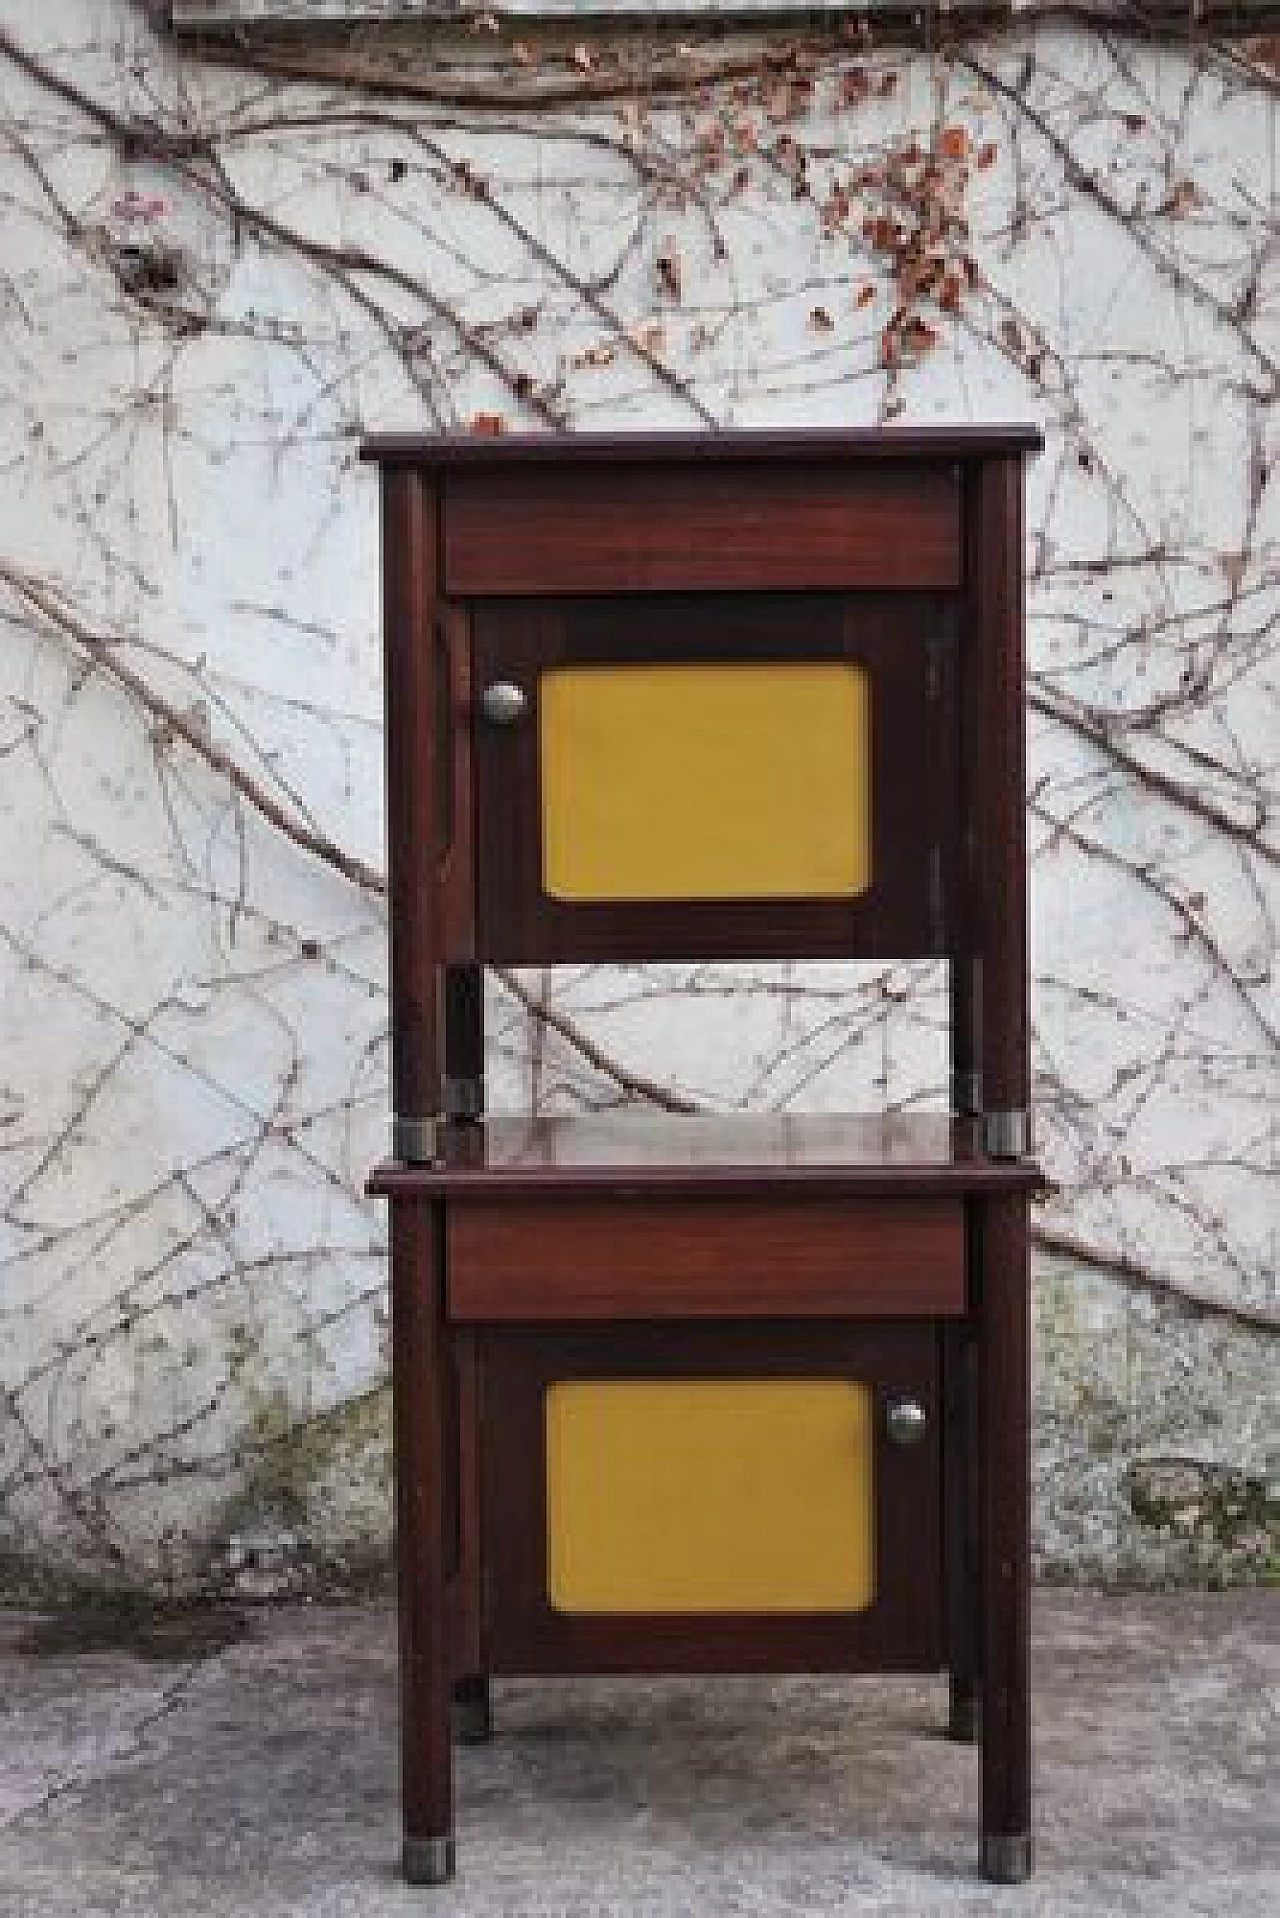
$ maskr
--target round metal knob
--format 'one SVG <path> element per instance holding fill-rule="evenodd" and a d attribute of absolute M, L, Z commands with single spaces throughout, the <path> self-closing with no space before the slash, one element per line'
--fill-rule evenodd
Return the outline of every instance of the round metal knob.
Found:
<path fill-rule="evenodd" d="M 927 1414 L 923 1406 L 914 1398 L 904 1397 L 890 1401 L 886 1411 L 886 1431 L 891 1442 L 902 1449 L 913 1446 L 923 1438 L 928 1424 Z"/>
<path fill-rule="evenodd" d="M 486 686 L 481 694 L 480 705 L 485 719 L 490 725 L 508 727 L 516 724 L 523 717 L 527 704 L 527 696 L 521 687 L 509 681 L 499 681 Z"/>

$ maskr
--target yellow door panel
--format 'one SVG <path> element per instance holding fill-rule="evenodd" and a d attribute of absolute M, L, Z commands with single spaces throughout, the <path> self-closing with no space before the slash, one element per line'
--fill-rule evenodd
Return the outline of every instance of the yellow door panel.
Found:
<path fill-rule="evenodd" d="M 542 674 L 538 694 L 543 887 L 550 896 L 570 900 L 621 900 L 853 896 L 867 889 L 871 877 L 870 694 L 864 669 L 844 661 L 571 667 Z"/>
<path fill-rule="evenodd" d="M 549 1387 L 545 1402 L 548 1598 L 553 1608 L 570 1613 L 822 1612 L 862 1610 L 874 1597 L 872 1392 L 856 1381 L 793 1379 L 642 1379 L 567 1381 Z"/>

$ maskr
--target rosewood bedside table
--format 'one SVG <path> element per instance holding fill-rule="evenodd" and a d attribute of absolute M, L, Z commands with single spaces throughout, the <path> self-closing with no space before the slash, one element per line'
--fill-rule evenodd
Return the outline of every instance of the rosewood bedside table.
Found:
<path fill-rule="evenodd" d="M 549 439 L 375 439 L 364 449 L 382 474 L 392 1001 L 393 1156 L 369 1181 L 390 1202 L 405 1876 L 435 1884 L 454 1868 L 450 1705 L 476 1733 L 487 1729 L 491 1672 L 948 1670 L 953 1737 L 982 1743 L 982 1864 L 999 1883 L 1029 1874 L 1027 1197 L 1041 1179 L 1029 1155 L 1023 815 L 1022 462 L 1040 441 L 1029 428 Z M 950 1117 L 484 1117 L 482 965 L 929 955 L 949 960 L 954 1109 Z"/>

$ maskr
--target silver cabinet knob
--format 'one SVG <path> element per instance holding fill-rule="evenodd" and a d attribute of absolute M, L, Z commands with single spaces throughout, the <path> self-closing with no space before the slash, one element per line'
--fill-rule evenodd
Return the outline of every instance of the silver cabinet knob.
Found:
<path fill-rule="evenodd" d="M 918 1401 L 908 1396 L 889 1401 L 885 1417 L 886 1430 L 891 1443 L 900 1448 L 907 1448 L 915 1445 L 924 1437 L 928 1423 L 926 1411 Z"/>
<path fill-rule="evenodd" d="M 523 717 L 527 704 L 527 697 L 522 688 L 510 681 L 497 681 L 485 687 L 481 693 L 480 704 L 484 718 L 491 725 L 505 727 L 513 726 Z"/>

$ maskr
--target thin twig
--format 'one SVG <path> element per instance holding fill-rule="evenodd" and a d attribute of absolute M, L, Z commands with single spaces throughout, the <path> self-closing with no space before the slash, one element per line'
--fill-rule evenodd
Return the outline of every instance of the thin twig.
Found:
<path fill-rule="evenodd" d="M 1231 1320 L 1250 1330 L 1273 1334 L 1280 1333 L 1280 1311 L 1206 1293 L 1178 1279 L 1157 1272 L 1122 1253 L 1109 1251 L 1071 1234 L 1042 1226 L 1033 1226 L 1031 1233 L 1032 1243 L 1043 1252 L 1067 1258 L 1158 1297 L 1170 1299 L 1194 1312 Z"/>
<path fill-rule="evenodd" d="M 177 736 L 221 776 L 271 824 L 301 848 L 326 862 L 358 888 L 379 895 L 386 894 L 383 874 L 298 819 L 181 709 L 157 693 L 119 655 L 119 645 L 92 631 L 44 585 L 7 560 L 0 558 L 0 578 L 25 602 L 66 637 L 72 640 L 91 661 L 113 679 L 169 733 Z"/>

